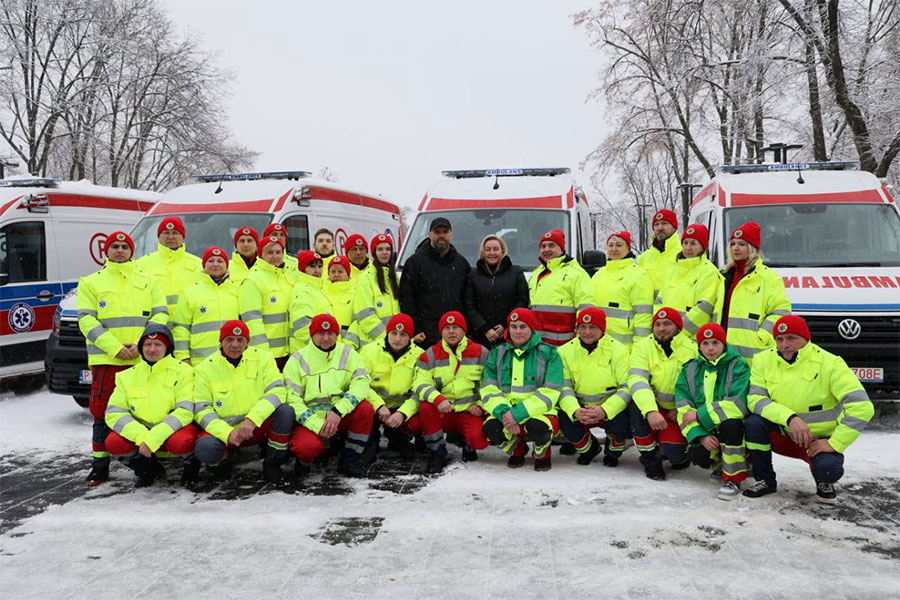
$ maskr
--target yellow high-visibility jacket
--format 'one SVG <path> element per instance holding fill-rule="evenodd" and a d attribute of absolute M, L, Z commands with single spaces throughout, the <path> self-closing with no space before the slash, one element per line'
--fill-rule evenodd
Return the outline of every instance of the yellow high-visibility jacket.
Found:
<path fill-rule="evenodd" d="M 317 315 L 332 312 L 331 303 L 321 291 L 322 279 L 310 275 L 304 272 L 299 272 L 297 284 L 295 283 L 291 293 L 289 313 L 289 320 L 291 324 L 290 350 L 292 354 L 306 346 L 310 339 L 309 330 L 309 325 L 313 317 Z"/>
<path fill-rule="evenodd" d="M 240 254 L 234 251 L 229 262 L 229 278 L 233 280 L 239 287 L 243 282 L 249 273 L 250 269 L 246 264 Z M 257 257 L 257 261 L 262 260 Z"/>
<path fill-rule="evenodd" d="M 285 389 L 282 377 L 270 352 L 264 349 L 248 347 L 235 368 L 220 351 L 197 363 L 195 370 L 194 394 L 195 412 L 195 421 L 210 434 L 226 444 L 230 433 L 247 418 L 260 427 L 285 400 Z"/>
<path fill-rule="evenodd" d="M 609 420 L 625 410 L 631 399 L 628 386 L 629 360 L 629 352 L 626 346 L 609 335 L 604 335 L 598 342 L 597 347 L 590 353 L 577 337 L 558 349 L 563 365 L 563 389 L 558 407 L 573 421 L 575 411 L 584 406 L 602 406 Z"/>
<path fill-rule="evenodd" d="M 362 345 L 374 342 L 379 342 L 384 338 L 387 324 L 394 315 L 401 312 L 398 297 L 393 294 L 390 287 L 388 275 L 390 267 L 380 267 L 383 272 L 386 292 L 382 293 L 378 285 L 376 268 L 372 266 L 360 274 L 360 279 L 357 283 L 352 307 L 353 315 L 352 319 L 356 325 L 355 330 L 359 336 Z"/>
<path fill-rule="evenodd" d="M 442 340 L 421 354 L 418 361 L 414 384 L 415 392 L 420 401 L 435 404 L 439 396 L 444 396 L 451 404 L 455 412 L 465 412 L 471 405 L 480 402 L 479 388 L 485 364 L 489 354 L 486 348 L 464 336 L 454 351 Z"/>
<path fill-rule="evenodd" d="M 756 261 L 752 268 L 738 283 L 732 293 L 727 322 L 722 324 L 727 332 L 727 341 L 750 363 L 754 355 L 765 349 L 775 345 L 773 334 L 775 322 L 782 316 L 790 314 L 792 307 L 786 295 L 782 278 L 760 261 Z M 726 278 L 723 288 L 728 284 Z"/>
<path fill-rule="evenodd" d="M 679 311 L 684 325 L 682 334 L 692 340 L 699 328 L 710 322 L 718 322 L 724 296 L 723 279 L 721 272 L 703 255 L 699 257 L 678 259 L 670 270 L 657 295 L 653 309 L 654 313 L 662 307 L 669 307 Z"/>
<path fill-rule="evenodd" d="M 844 360 L 812 343 L 800 349 L 794 363 L 788 363 L 772 348 L 757 354 L 752 361 L 748 399 L 749 410 L 782 427 L 788 435 L 787 420 L 795 414 L 808 424 L 814 438 L 827 438 L 835 452 L 843 453 L 856 439 L 874 415 L 874 407 L 858 378 L 847 366 Z"/>
<path fill-rule="evenodd" d="M 186 252 L 184 245 L 177 250 L 172 250 L 159 243 L 157 251 L 142 257 L 136 261 L 138 267 L 146 273 L 157 278 L 165 295 L 168 314 L 173 315 L 180 293 L 204 275 L 201 258 Z"/>
<path fill-rule="evenodd" d="M 682 250 L 681 241 L 676 230 L 666 241 L 662 252 L 652 244 L 647 250 L 640 254 L 637 260 L 637 264 L 648 273 L 653 283 L 653 298 L 657 297 L 668 275 L 671 268 L 675 265 L 678 253 Z"/>
<path fill-rule="evenodd" d="M 206 275 L 183 291 L 180 295 L 172 320 L 175 343 L 175 357 L 180 360 L 189 358 L 193 361 L 198 361 L 218 351 L 220 330 L 226 321 L 239 318 L 239 287 L 229 276 L 218 285 L 210 276 Z"/>
<path fill-rule="evenodd" d="M 632 347 L 630 356 L 629 385 L 631 396 L 645 418 L 649 412 L 675 409 L 675 388 L 678 377 L 686 363 L 697 357 L 698 348 L 695 342 L 685 336 L 677 335 L 671 341 L 671 353 L 668 357 L 659 342 L 652 336 L 638 340 Z"/>
<path fill-rule="evenodd" d="M 530 308 L 538 317 L 542 330 L 540 331 L 543 341 L 559 347 L 574 337 L 575 323 L 577 312 L 595 304 L 594 294 L 589 274 L 572 258 L 564 255 L 549 261 L 533 271 L 529 280 Z"/>
<path fill-rule="evenodd" d="M 297 276 L 288 273 L 287 267 L 275 267 L 262 260 L 257 260 L 247 277 L 241 285 L 239 297 L 239 305 L 241 318 L 248 326 L 251 335 L 250 346 L 268 350 L 276 357 L 286 356 L 289 351 L 288 337 L 290 332 L 289 313 L 289 306 L 292 290 Z"/>
<path fill-rule="evenodd" d="M 122 263 L 115 263 L 107 260 L 105 266 L 97 272 L 79 279 L 77 295 L 78 325 L 85 338 L 89 365 L 135 365 L 141 358 L 122 360 L 115 357 L 126 343 L 137 343 L 148 321 L 166 325 L 169 317 L 161 285 L 156 278 L 142 271 L 133 260 Z"/>
<path fill-rule="evenodd" d="M 592 282 L 595 296 L 594 303 L 606 313 L 607 321 L 606 335 L 610 336 L 629 347 L 636 339 L 649 336 L 651 332 L 653 301 L 653 282 L 649 275 L 629 258 L 609 261 L 593 275 Z"/>
<path fill-rule="evenodd" d="M 416 366 L 421 350 L 413 343 L 405 353 L 395 360 L 383 343 L 379 344 L 372 343 L 365 346 L 360 352 L 363 363 L 370 376 L 370 392 L 367 399 L 376 411 L 382 406 L 401 412 L 407 420 L 417 414 L 420 402 L 413 390 Z"/>
<path fill-rule="evenodd" d="M 349 344 L 355 349 L 360 348 L 360 340 L 353 322 L 353 302 L 357 283 L 352 280 L 339 282 L 323 281 L 322 292 L 331 305 L 330 313 L 336 318 L 341 328 L 341 337 L 343 341 Z"/>

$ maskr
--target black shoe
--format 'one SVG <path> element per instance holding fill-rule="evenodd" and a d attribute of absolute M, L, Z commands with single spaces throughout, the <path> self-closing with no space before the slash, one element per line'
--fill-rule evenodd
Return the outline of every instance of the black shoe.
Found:
<path fill-rule="evenodd" d="M 221 462 L 213 468 L 213 481 L 221 483 L 231 479 L 233 473 L 234 461 L 226 459 Z"/>
<path fill-rule="evenodd" d="M 620 459 L 616 456 L 608 454 L 605 454 L 602 460 L 603 465 L 609 467 L 617 467 Z"/>
<path fill-rule="evenodd" d="M 303 463 L 298 459 L 295 463 L 293 471 L 293 479 L 295 483 L 303 479 L 310 474 L 311 470 L 310 466 Z"/>
<path fill-rule="evenodd" d="M 432 454 L 429 459 L 426 468 L 426 472 L 433 474 L 441 473 L 449 462 L 449 457 L 447 454 L 441 455 L 436 455 Z"/>
<path fill-rule="evenodd" d="M 659 481 L 664 481 L 666 478 L 665 472 L 661 463 L 659 464 L 655 464 L 651 466 L 645 467 L 645 473 L 646 477 L 652 480 Z"/>
<path fill-rule="evenodd" d="M 576 455 L 577 451 L 573 443 L 565 442 L 560 445 L 559 451 L 560 455 L 567 455 L 565 456 Z"/>
<path fill-rule="evenodd" d="M 84 485 L 91 487 L 97 486 L 109 480 L 109 469 L 108 465 L 103 467 L 93 467 L 84 481 Z"/>
<path fill-rule="evenodd" d="M 135 484 L 135 488 L 143 488 L 151 486 L 158 477 L 165 478 L 165 470 L 155 457 L 150 459 L 140 456 L 132 459 L 132 467 L 137 477 Z"/>
<path fill-rule="evenodd" d="M 368 466 L 372 464 L 376 461 L 379 448 L 378 442 L 373 443 L 371 439 L 370 441 L 364 449 L 360 456 L 360 460 L 363 465 Z"/>
<path fill-rule="evenodd" d="M 513 455 L 508 458 L 507 466 L 510 468 L 519 468 L 524 465 L 525 457 L 524 455 Z"/>
<path fill-rule="evenodd" d="M 446 436 L 446 443 L 455 445 L 461 448 L 465 443 L 465 439 L 463 435 L 458 433 L 448 433 Z"/>
<path fill-rule="evenodd" d="M 467 444 L 464 444 L 462 448 L 462 462 L 473 462 L 478 460 L 478 456 L 477 451 Z"/>
<path fill-rule="evenodd" d="M 263 477 L 266 482 L 277 485 L 283 482 L 283 475 L 280 463 L 276 463 L 274 460 L 263 460 Z"/>
<path fill-rule="evenodd" d="M 358 478 L 363 478 L 367 476 L 367 470 L 360 460 L 358 460 L 351 462 L 339 462 L 337 470 L 339 473 L 349 477 Z"/>
<path fill-rule="evenodd" d="M 677 464 L 670 465 L 672 470 L 682 470 L 686 469 L 691 466 L 691 462 L 689 458 L 686 458 L 685 460 Z"/>
<path fill-rule="evenodd" d="M 548 451 L 544 457 L 539 459 L 537 457 L 534 462 L 534 470 L 539 472 L 548 471 L 552 468 L 551 457 L 551 453 Z"/>
<path fill-rule="evenodd" d="M 769 494 L 775 493 L 777 490 L 777 483 L 768 484 L 765 480 L 756 480 L 754 484 L 742 492 L 743 497 L 754 499 L 762 497 Z"/>
<path fill-rule="evenodd" d="M 192 457 L 183 461 L 183 469 L 180 481 L 180 485 L 189 489 L 199 483 L 199 473 L 201 465 L 199 461 L 196 458 Z"/>
<path fill-rule="evenodd" d="M 818 482 L 817 484 L 816 501 L 820 503 L 832 505 L 836 503 L 836 491 L 833 483 L 828 483 Z"/>
<path fill-rule="evenodd" d="M 578 465 L 589 465 L 598 454 L 600 454 L 602 447 L 596 438 L 592 436 L 590 442 L 590 444 L 587 450 L 579 455 L 576 461 Z"/>
<path fill-rule="evenodd" d="M 389 431 L 386 429 L 385 434 L 388 440 L 387 448 L 398 452 L 401 459 L 406 460 L 410 460 L 415 457 L 416 449 L 411 439 L 405 433 L 394 430 Z"/>

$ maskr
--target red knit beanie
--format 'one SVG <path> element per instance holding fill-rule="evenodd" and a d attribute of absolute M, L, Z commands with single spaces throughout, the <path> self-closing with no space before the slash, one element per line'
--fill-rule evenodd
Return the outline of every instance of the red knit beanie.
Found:
<path fill-rule="evenodd" d="M 467 330 L 467 323 L 463 315 L 457 311 L 451 311 L 444 314 L 439 321 L 439 332 L 442 332 L 443 328 L 448 325 L 456 325 L 462 328 L 465 333 Z"/>
<path fill-rule="evenodd" d="M 596 307 L 589 307 L 582 310 L 577 316 L 576 323 L 576 327 L 581 324 L 592 324 L 597 326 L 605 333 L 607 325 L 605 312 L 601 309 Z"/>
<path fill-rule="evenodd" d="M 393 242 L 391 237 L 385 234 L 379 234 L 375 236 L 374 235 L 370 243 L 370 252 L 372 256 L 374 256 L 376 247 L 380 244 L 384 243 L 388 243 L 391 247 L 392 251 L 394 247 Z"/>
<path fill-rule="evenodd" d="M 708 323 L 704 325 L 697 331 L 696 338 L 698 347 L 702 341 L 708 339 L 716 339 L 720 341 L 724 344 L 727 344 L 727 339 L 725 330 L 718 324 L 714 323 Z"/>
<path fill-rule="evenodd" d="M 539 240 L 539 244 L 546 241 L 550 241 L 554 243 L 565 253 L 566 245 L 565 233 L 559 229 L 553 229 L 544 233 Z"/>
<path fill-rule="evenodd" d="M 124 242 L 128 244 L 131 249 L 132 255 L 134 254 L 135 246 L 131 237 L 126 233 L 122 231 L 115 231 L 108 235 L 105 241 L 104 248 L 104 252 L 108 252 L 109 246 L 114 242 Z"/>
<path fill-rule="evenodd" d="M 229 263 L 229 259 L 227 253 L 223 249 L 216 247 L 208 247 L 204 252 L 202 259 L 202 266 L 205 268 L 207 262 L 211 257 L 216 256 L 224 259 L 227 268 Z"/>
<path fill-rule="evenodd" d="M 398 313 L 390 319 L 387 325 L 386 332 L 396 331 L 405 333 L 411 337 L 414 336 L 414 324 L 413 320 L 409 315 L 402 313 Z"/>
<path fill-rule="evenodd" d="M 316 315 L 312 320 L 309 327 L 310 337 L 321 332 L 333 332 L 338 335 L 340 335 L 340 327 L 335 317 L 328 313 Z"/>
<path fill-rule="evenodd" d="M 698 241 L 704 249 L 708 249 L 708 231 L 707 227 L 701 224 L 692 224 L 686 228 L 682 235 L 682 241 L 689 238 Z"/>
<path fill-rule="evenodd" d="M 343 267 L 347 273 L 348 277 L 352 277 L 352 272 L 350 260 L 346 256 L 342 256 L 338 255 L 333 257 L 329 265 L 329 271 L 332 266 L 337 265 Z"/>
<path fill-rule="evenodd" d="M 809 341 L 811 337 L 809 329 L 807 324 L 803 318 L 794 314 L 781 317 L 775 324 L 774 333 L 775 336 L 786 334 L 795 334 Z"/>
<path fill-rule="evenodd" d="M 282 247 L 282 250 L 284 250 L 284 246 L 280 239 L 274 236 L 268 236 L 261 239 L 258 245 L 257 253 L 258 257 L 262 257 L 264 249 L 270 244 L 275 243 Z"/>
<path fill-rule="evenodd" d="M 676 310 L 669 307 L 662 307 L 654 314 L 652 321 L 653 325 L 658 319 L 666 319 L 672 321 L 680 330 L 683 329 L 683 321 L 680 313 Z"/>
<path fill-rule="evenodd" d="M 243 321 L 237 320 L 229 320 L 221 327 L 220 332 L 219 341 L 222 342 L 227 336 L 239 336 L 243 337 L 249 341 L 250 339 L 250 334 L 248 326 Z"/>
<path fill-rule="evenodd" d="M 160 223 L 157 230 L 157 236 L 159 236 L 162 232 L 166 230 L 179 232 L 184 238 L 185 234 L 185 228 L 182 220 L 176 216 L 170 216 L 163 219 Z"/>
<path fill-rule="evenodd" d="M 620 231 L 612 234 L 607 238 L 607 244 L 612 237 L 618 237 L 624 240 L 630 249 L 632 240 L 630 232 L 625 231 Z"/>
<path fill-rule="evenodd" d="M 363 235 L 355 233 L 347 237 L 344 246 L 344 254 L 346 254 L 351 248 L 359 246 L 367 249 L 367 241 Z"/>
<path fill-rule="evenodd" d="M 322 257 L 317 252 L 310 250 L 304 250 L 297 253 L 298 267 L 299 271 L 303 272 L 309 264 L 317 260 L 322 261 Z"/>
<path fill-rule="evenodd" d="M 507 322 L 508 326 L 515 322 L 521 322 L 526 324 L 534 332 L 538 332 L 540 328 L 537 315 L 529 309 L 519 308 L 510 312 Z"/>
<path fill-rule="evenodd" d="M 677 230 L 678 226 L 677 217 L 674 211 L 667 209 L 661 209 L 654 215 L 653 222 L 665 221 L 669 223 Z"/>
<path fill-rule="evenodd" d="M 257 232 L 253 228 L 249 227 L 240 227 L 235 233 L 233 239 L 233 243 L 236 248 L 238 240 L 241 236 L 251 236 L 258 245 L 259 240 L 259 236 Z"/>
<path fill-rule="evenodd" d="M 761 226 L 751 220 L 733 231 L 730 239 L 740 239 L 759 249 L 761 242 Z"/>
<path fill-rule="evenodd" d="M 272 236 L 276 232 L 280 232 L 287 236 L 287 231 L 284 225 L 277 223 L 270 223 L 266 228 L 263 233 L 263 237 L 268 237 Z"/>

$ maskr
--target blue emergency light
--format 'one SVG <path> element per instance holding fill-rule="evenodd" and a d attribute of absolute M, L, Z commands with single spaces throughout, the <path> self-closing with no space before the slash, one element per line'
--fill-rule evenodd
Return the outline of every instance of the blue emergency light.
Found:
<path fill-rule="evenodd" d="M 312 172 L 302 171 L 280 171 L 278 172 L 240 173 L 208 174 L 192 175 L 191 178 L 203 182 L 244 181 L 268 179 L 283 179 L 296 180 L 311 176 Z"/>
<path fill-rule="evenodd" d="M 554 176 L 563 174 L 567 174 L 571 172 L 569 168 L 519 168 L 517 169 L 486 169 L 464 170 L 454 170 L 442 171 L 442 175 L 446 177 L 457 178 L 507 177 L 522 176 Z"/>
<path fill-rule="evenodd" d="M 859 161 L 837 161 L 835 162 L 809 162 L 787 163 L 754 164 L 742 165 L 725 165 L 718 167 L 718 172 L 729 174 L 752 173 L 779 171 L 820 170 L 855 170 L 859 168 Z"/>

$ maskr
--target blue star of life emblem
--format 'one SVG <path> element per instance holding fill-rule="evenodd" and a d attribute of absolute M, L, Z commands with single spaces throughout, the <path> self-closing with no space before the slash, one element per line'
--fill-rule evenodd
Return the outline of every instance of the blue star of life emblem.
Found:
<path fill-rule="evenodd" d="M 380 309 L 381 307 L 382 309 L 384 305 L 382 301 L 378 301 L 376 304 L 376 307 Z"/>
<path fill-rule="evenodd" d="M 131 411 L 134 412 L 136 410 L 134 405 L 131 405 L 130 408 Z"/>
<path fill-rule="evenodd" d="M 99 308 L 102 309 L 106 308 L 106 301 L 104 300 L 100 300 L 98 304 Z"/>
<path fill-rule="evenodd" d="M 217 400 L 215 403 L 217 407 L 221 408 L 223 404 L 224 403 L 220 400 Z"/>
<path fill-rule="evenodd" d="M 270 303 L 275 304 L 277 301 L 276 297 L 273 296 L 269 298 Z"/>
<path fill-rule="evenodd" d="M 203 306 L 201 306 L 199 307 L 199 311 L 201 314 L 205 314 L 207 311 L 207 307 Z"/>

